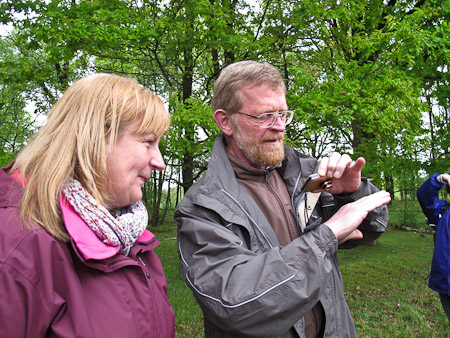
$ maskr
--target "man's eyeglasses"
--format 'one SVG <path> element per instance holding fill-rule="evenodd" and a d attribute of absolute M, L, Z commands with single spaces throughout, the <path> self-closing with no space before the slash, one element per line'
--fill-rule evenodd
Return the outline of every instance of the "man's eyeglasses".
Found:
<path fill-rule="evenodd" d="M 268 128 L 272 127 L 275 123 L 278 117 L 280 117 L 282 122 L 286 125 L 287 125 L 293 120 L 294 112 L 295 111 L 287 110 L 286 111 L 282 111 L 270 112 L 264 113 L 258 116 L 256 116 L 240 112 L 235 112 L 238 114 L 244 115 L 258 120 L 258 125 L 262 128 Z"/>

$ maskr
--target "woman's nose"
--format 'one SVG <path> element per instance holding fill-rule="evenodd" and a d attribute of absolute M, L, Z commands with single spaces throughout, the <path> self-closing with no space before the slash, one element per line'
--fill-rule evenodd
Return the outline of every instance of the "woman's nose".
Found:
<path fill-rule="evenodd" d="M 157 150 L 150 160 L 150 164 L 154 170 L 160 170 L 158 171 L 164 170 L 166 166 L 165 165 L 163 158 L 159 149 L 157 149 Z"/>

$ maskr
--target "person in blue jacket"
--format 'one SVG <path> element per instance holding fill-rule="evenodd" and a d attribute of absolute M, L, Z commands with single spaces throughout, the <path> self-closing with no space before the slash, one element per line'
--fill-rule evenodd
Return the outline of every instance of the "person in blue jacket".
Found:
<path fill-rule="evenodd" d="M 447 192 L 450 193 L 450 168 L 448 173 L 442 174 L 435 173 L 429 179 L 424 182 L 417 192 L 418 199 L 424 213 L 427 218 L 428 223 L 437 225 L 435 240 L 435 247 L 432 262 L 429 281 L 429 287 L 438 292 L 445 312 L 450 322 L 450 228 L 450 208 L 448 208 L 449 203 L 438 198 L 439 193 L 442 188 L 446 187 Z"/>

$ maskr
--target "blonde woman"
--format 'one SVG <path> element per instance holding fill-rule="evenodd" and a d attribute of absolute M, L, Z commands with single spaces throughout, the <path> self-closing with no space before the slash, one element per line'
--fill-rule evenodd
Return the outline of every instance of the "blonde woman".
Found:
<path fill-rule="evenodd" d="M 0 171 L 0 337 L 174 337 L 174 313 L 167 297 L 167 285 L 160 260 L 153 250 L 160 242 L 147 230 L 148 214 L 142 201 L 142 186 L 150 177 L 153 170 L 163 170 L 165 165 L 158 147 L 160 139 L 169 126 L 170 118 L 161 100 L 134 80 L 107 74 L 98 74 L 76 81 L 56 103 L 49 113 L 47 122 L 18 156 L 15 162 Z"/>

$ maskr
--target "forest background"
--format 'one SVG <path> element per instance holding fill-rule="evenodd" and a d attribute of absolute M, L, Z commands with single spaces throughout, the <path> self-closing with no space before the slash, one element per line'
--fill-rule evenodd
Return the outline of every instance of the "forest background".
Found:
<path fill-rule="evenodd" d="M 270 62 L 279 69 L 286 82 L 289 108 L 295 110 L 294 122 L 287 127 L 286 143 L 304 153 L 319 158 L 336 151 L 364 157 L 367 162 L 362 174 L 373 179 L 375 185 L 390 192 L 394 200 L 401 204 L 404 214 L 402 225 L 408 226 L 409 203 L 415 200 L 415 191 L 430 173 L 447 171 L 450 164 L 449 108 L 450 0 L 302 0 L 160 0 L 71 0 L 53 1 L 1 0 L 0 8 L 0 164 L 4 165 L 12 160 L 42 123 L 50 107 L 77 78 L 97 72 L 107 72 L 135 78 L 163 98 L 172 117 L 171 126 L 160 145 L 168 169 L 156 173 L 145 187 L 145 200 L 150 211 L 150 225 L 155 226 L 166 222 L 185 192 L 205 172 L 214 139 L 219 132 L 213 120 L 210 103 L 214 81 L 225 66 L 236 61 L 248 59 Z"/>

